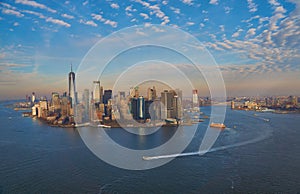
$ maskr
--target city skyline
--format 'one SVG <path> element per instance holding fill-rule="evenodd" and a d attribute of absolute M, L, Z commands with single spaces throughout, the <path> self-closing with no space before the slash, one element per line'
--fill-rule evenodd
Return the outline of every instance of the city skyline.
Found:
<path fill-rule="evenodd" d="M 0 2 L 1 45 L 0 64 L 0 87 L 1 91 L 0 100 L 9 99 L 18 99 L 34 91 L 42 95 L 48 94 L 54 90 L 60 93 L 67 91 L 67 77 L 65 73 L 69 71 L 71 62 L 75 73 L 85 55 L 93 45 L 111 33 L 133 25 L 149 26 L 151 24 L 165 25 L 181 29 L 189 33 L 199 40 L 212 55 L 220 67 L 226 86 L 227 96 L 243 96 L 300 95 L 299 80 L 300 75 L 299 60 L 300 56 L 299 47 L 299 18 L 300 2 L 295 0 L 278 1 L 274 0 L 262 1 L 249 0 L 241 1 L 237 4 L 233 1 L 208 0 L 204 2 L 188 0 L 178 1 L 161 1 L 157 2 L 137 0 L 129 2 L 115 1 L 107 1 L 99 3 L 88 1 L 45 2 L 25 0 Z M 183 65 L 189 65 L 178 58 L 172 58 L 171 63 Z M 209 95 L 205 89 L 196 88 L 203 97 Z M 169 41 L 176 41 L 176 37 L 169 36 Z M 128 55 L 128 63 L 132 62 Z M 143 33 L 136 30 L 136 34 Z M 106 86 L 112 89 L 113 85 Z"/>

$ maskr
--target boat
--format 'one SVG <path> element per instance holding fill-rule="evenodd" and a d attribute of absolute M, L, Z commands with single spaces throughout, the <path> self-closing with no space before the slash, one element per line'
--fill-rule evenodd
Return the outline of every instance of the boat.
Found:
<path fill-rule="evenodd" d="M 75 127 L 82 127 L 89 126 L 91 124 L 89 122 L 85 123 L 75 124 Z"/>
<path fill-rule="evenodd" d="M 111 128 L 111 126 L 107 125 L 99 124 L 98 127 L 107 128 Z"/>
<path fill-rule="evenodd" d="M 23 118 L 24 117 L 28 117 L 31 116 L 31 113 L 29 112 L 26 112 L 22 113 Z"/>
<path fill-rule="evenodd" d="M 210 127 L 216 128 L 220 128 L 222 129 L 226 128 L 225 124 L 221 123 L 212 123 L 211 122 Z"/>

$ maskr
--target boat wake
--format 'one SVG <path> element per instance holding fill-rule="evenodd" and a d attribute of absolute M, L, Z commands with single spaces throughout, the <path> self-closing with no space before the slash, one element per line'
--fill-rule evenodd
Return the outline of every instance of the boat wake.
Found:
<path fill-rule="evenodd" d="M 171 154 L 155 156 L 143 156 L 143 160 L 152 160 L 163 159 L 172 158 L 189 156 L 202 155 L 206 153 L 208 153 L 225 150 L 227 149 L 234 148 L 251 144 L 259 142 L 268 138 L 271 136 L 271 130 L 267 130 L 263 131 L 265 132 L 264 134 L 256 138 L 241 142 L 229 145 L 222 146 L 209 149 L 210 150 L 200 150 L 195 152 L 179 153 L 175 154 Z M 256 117 L 252 116 L 255 118 L 266 121 L 267 122 L 270 120 L 265 118 L 260 117 Z M 231 128 L 225 128 L 228 130 Z"/>
<path fill-rule="evenodd" d="M 227 149 L 234 148 L 247 145 L 250 144 L 256 143 L 268 138 L 269 137 L 271 136 L 271 132 L 269 130 L 267 133 L 262 136 L 249 140 L 233 144 L 229 145 L 222 146 L 210 149 L 211 150 L 201 150 L 196 152 L 192 152 L 173 154 L 164 155 L 154 156 L 143 156 L 143 160 L 150 160 L 163 159 L 172 158 L 189 156 L 202 155 L 206 153 L 208 153 L 225 150 Z"/>

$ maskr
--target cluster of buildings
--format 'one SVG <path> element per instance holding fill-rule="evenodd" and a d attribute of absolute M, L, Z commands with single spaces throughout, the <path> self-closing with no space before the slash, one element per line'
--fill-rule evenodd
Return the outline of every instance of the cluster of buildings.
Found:
<path fill-rule="evenodd" d="M 234 109 L 255 110 L 260 111 L 269 110 L 273 110 L 279 112 L 283 112 L 281 111 L 288 112 L 299 112 L 300 110 L 300 97 L 296 96 L 278 96 L 276 97 L 247 97 L 231 98 L 231 108 Z"/>
<path fill-rule="evenodd" d="M 30 101 L 31 111 L 32 116 L 46 120 L 49 124 L 53 125 L 74 126 L 75 124 L 90 123 L 110 123 L 117 120 L 120 121 L 129 122 L 133 120 L 140 123 L 155 121 L 169 121 L 179 123 L 183 117 L 183 104 L 185 103 L 182 98 L 182 91 L 178 89 L 174 90 L 165 90 L 159 93 L 155 87 L 155 86 L 147 89 L 147 93 L 144 97 L 140 93 L 139 87 L 133 87 L 129 89 L 129 92 L 120 91 L 116 94 L 113 94 L 112 90 L 104 90 L 99 81 L 93 81 L 93 90 L 85 89 L 79 98 L 76 90 L 75 73 L 73 72 L 71 66 L 71 70 L 68 76 L 68 93 L 66 92 L 61 95 L 57 92 L 53 92 L 49 101 L 45 96 L 37 100 L 33 92 L 31 97 L 27 97 L 27 100 Z M 200 111 L 199 106 L 198 90 L 193 90 L 192 104 L 191 106 L 196 111 Z"/>

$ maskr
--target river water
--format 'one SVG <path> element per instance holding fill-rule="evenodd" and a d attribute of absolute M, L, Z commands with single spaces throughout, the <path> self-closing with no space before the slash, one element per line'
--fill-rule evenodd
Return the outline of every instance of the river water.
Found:
<path fill-rule="evenodd" d="M 235 111 L 227 109 L 225 123 L 227 127 L 220 135 L 211 151 L 201 156 L 193 156 L 179 157 L 160 167 L 148 170 L 136 171 L 120 169 L 104 162 L 94 155 L 86 146 L 76 129 L 50 127 L 35 119 L 22 117 L 20 113 L 4 106 L 11 102 L 0 102 L 0 193 L 238 193 L 300 193 L 300 114 L 292 114 L 255 113 L 250 111 Z M 124 132 L 120 127 L 113 129 L 105 129 L 107 134 L 121 145 L 133 149 L 148 149 L 167 142 L 174 134 L 175 128 L 163 128 L 151 135 L 143 137 Z M 193 152 L 197 151 L 209 120 L 199 123 L 195 136 L 184 152 Z M 211 107 L 201 107 L 201 111 L 209 115 Z"/>

